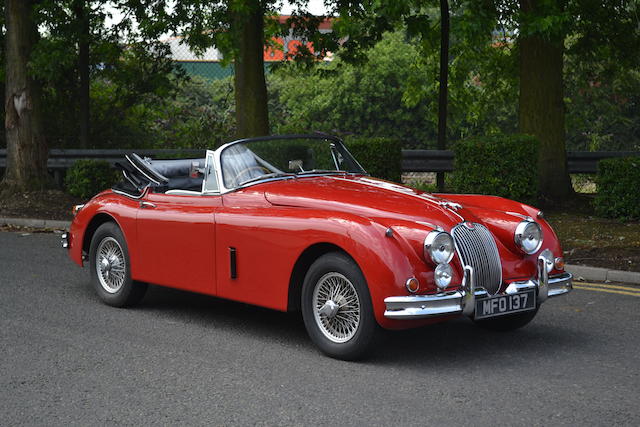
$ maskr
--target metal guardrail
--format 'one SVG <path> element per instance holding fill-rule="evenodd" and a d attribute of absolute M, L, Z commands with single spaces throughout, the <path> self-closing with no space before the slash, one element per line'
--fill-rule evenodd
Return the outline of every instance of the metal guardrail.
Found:
<path fill-rule="evenodd" d="M 197 149 L 161 149 L 145 150 L 101 149 L 52 149 L 49 153 L 47 167 L 52 170 L 61 169 L 67 169 L 72 166 L 75 161 L 82 159 L 89 159 L 104 160 L 108 162 L 112 165 L 116 162 L 124 160 L 124 155 L 129 153 L 134 152 L 142 156 L 146 156 L 154 158 L 170 158 L 178 156 L 183 156 L 204 157 L 205 150 Z M 6 168 L 6 149 L 0 149 L 0 169 Z"/>
<path fill-rule="evenodd" d="M 402 172 L 450 172 L 454 170 L 454 155 L 452 150 L 402 150 Z M 575 173 L 596 174 L 598 163 L 601 159 L 609 158 L 626 157 L 635 156 L 640 157 L 640 152 L 634 151 L 625 151 L 621 152 L 607 151 L 590 152 L 580 151 L 571 151 L 566 153 L 569 173 Z"/>
<path fill-rule="evenodd" d="M 86 159 L 104 160 L 108 162 L 113 166 L 116 162 L 124 160 L 124 155 L 133 151 L 142 156 L 146 156 L 154 158 L 168 158 L 182 157 L 205 158 L 205 150 L 199 149 L 166 149 L 144 150 L 100 149 L 53 149 L 49 151 L 47 166 L 49 170 L 53 175 L 55 181 L 59 187 L 63 187 L 63 181 L 66 170 L 70 168 L 77 160 Z M 3 171 L 6 167 L 6 149 L 0 149 L 0 176 L 2 176 Z"/>
<path fill-rule="evenodd" d="M 123 159 L 125 154 L 134 151 L 140 155 L 154 158 L 191 157 L 195 158 L 204 157 L 204 150 L 194 149 L 171 149 L 137 150 L 107 149 L 102 150 L 58 149 L 52 149 L 49 154 L 48 167 L 51 171 L 58 174 L 72 166 L 74 162 L 80 159 L 97 159 L 104 160 L 112 164 Z M 454 155 L 452 150 L 402 150 L 402 172 L 450 172 L 454 170 Z M 621 152 L 607 151 L 592 152 L 576 151 L 569 151 L 567 155 L 569 172 L 592 174 L 597 172 L 597 166 L 599 161 L 606 158 L 640 156 L 640 152 L 628 151 Z M 6 165 L 6 149 L 0 149 L 0 169 L 4 169 Z"/>

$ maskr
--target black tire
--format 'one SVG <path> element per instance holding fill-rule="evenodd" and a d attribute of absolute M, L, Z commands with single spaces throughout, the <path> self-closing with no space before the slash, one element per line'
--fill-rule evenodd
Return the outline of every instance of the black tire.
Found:
<path fill-rule="evenodd" d="M 102 301 L 110 306 L 123 307 L 137 304 L 143 297 L 147 289 L 147 284 L 132 281 L 130 271 L 130 263 L 127 244 L 119 227 L 114 222 L 107 222 L 98 227 L 91 240 L 89 255 L 92 285 Z M 99 268 L 98 253 L 99 248 L 108 252 L 110 248 L 114 254 L 110 257 L 101 257 L 101 259 L 109 258 L 112 262 Z M 118 285 L 110 286 L 110 277 L 117 281 Z"/>
<path fill-rule="evenodd" d="M 354 360 L 364 357 L 373 347 L 380 335 L 381 330 L 375 319 L 367 283 L 359 268 L 351 258 L 338 252 L 332 252 L 319 257 L 307 271 L 302 288 L 301 303 L 302 313 L 306 329 L 311 339 L 323 353 L 331 357 L 344 360 Z M 332 283 L 343 288 L 331 299 L 322 297 L 324 290 L 331 289 Z M 334 307 L 332 315 L 320 314 L 319 309 L 314 306 L 314 294 L 318 306 L 325 301 L 321 306 Z M 336 335 L 344 331 L 343 337 Z M 357 322 L 355 315 L 356 311 L 358 315 Z M 324 327 L 321 319 L 325 319 Z M 346 325 L 345 329 L 338 328 Z M 332 304 L 328 306 L 330 299 Z M 315 294 L 317 288 L 319 293 Z"/>
<path fill-rule="evenodd" d="M 485 329 L 500 332 L 506 332 L 515 330 L 524 327 L 534 319 L 538 311 L 538 307 L 534 310 L 495 317 L 486 319 L 474 320 L 477 325 Z"/>

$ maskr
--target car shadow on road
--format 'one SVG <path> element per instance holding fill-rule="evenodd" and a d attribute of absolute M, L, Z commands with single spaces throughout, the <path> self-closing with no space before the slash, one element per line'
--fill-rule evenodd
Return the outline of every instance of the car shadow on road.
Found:
<path fill-rule="evenodd" d="M 277 336 L 281 339 L 284 335 L 298 346 L 308 340 L 300 313 L 287 313 L 247 304 L 165 287 L 150 285 L 146 295 L 136 309 L 151 312 L 161 312 L 164 316 L 187 323 L 195 323 L 205 327 L 213 325 L 218 329 L 227 327 L 232 330 L 253 336 L 258 339 L 271 340 Z"/>
<path fill-rule="evenodd" d="M 380 349 L 369 359 L 369 363 L 378 364 L 428 362 L 430 367 L 449 367 L 453 364 L 474 364 L 481 360 L 484 367 L 500 369 L 510 364 L 521 366 L 525 360 L 529 365 L 537 359 L 548 360 L 549 354 L 558 355 L 575 348 L 583 346 L 589 341 L 588 337 L 580 331 L 571 330 L 561 325 L 549 325 L 540 312 L 538 317 L 528 325 L 518 330 L 507 332 L 488 331 L 477 326 L 468 318 L 461 318 L 415 329 L 388 332 Z"/>
<path fill-rule="evenodd" d="M 510 332 L 491 332 L 478 327 L 465 317 L 433 325 L 402 331 L 384 331 L 379 346 L 364 363 L 378 365 L 403 363 L 409 365 L 428 362 L 430 367 L 448 366 L 476 362 L 481 357 L 488 369 L 495 364 L 496 369 L 512 363 L 516 366 L 526 359 L 530 364 L 537 358 L 548 358 L 549 353 L 560 354 L 584 345 L 590 341 L 588 336 L 580 330 L 571 329 L 550 319 L 542 309 L 531 324 L 519 330 Z M 254 339 L 269 342 L 276 340 L 288 346 L 314 350 L 314 346 L 306 334 L 301 315 L 297 313 L 285 313 L 241 303 L 158 286 L 150 286 L 147 294 L 136 310 L 158 313 L 169 320 L 195 324 L 205 328 L 215 324 L 217 330 L 226 328 Z"/>

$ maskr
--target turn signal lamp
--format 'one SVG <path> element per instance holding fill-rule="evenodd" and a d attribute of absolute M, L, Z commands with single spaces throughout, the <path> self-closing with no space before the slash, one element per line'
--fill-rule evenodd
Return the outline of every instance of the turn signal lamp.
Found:
<path fill-rule="evenodd" d="M 408 291 L 412 293 L 416 293 L 419 289 L 419 282 L 416 278 L 412 277 L 412 278 L 407 279 L 405 285 Z"/>

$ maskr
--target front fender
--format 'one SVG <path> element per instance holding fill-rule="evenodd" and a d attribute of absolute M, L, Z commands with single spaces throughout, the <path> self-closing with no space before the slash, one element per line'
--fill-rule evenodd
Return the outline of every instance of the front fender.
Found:
<path fill-rule="evenodd" d="M 106 221 L 114 221 L 122 231 L 129 249 L 132 277 L 135 273 L 137 256 L 136 244 L 137 244 L 135 223 L 137 206 L 137 201 L 121 196 L 110 191 L 106 191 L 97 195 L 88 202 L 84 206 L 76 215 L 72 221 L 69 232 L 70 239 L 69 246 L 69 256 L 78 265 L 83 266 L 83 253 L 87 252 L 91 237 L 96 228 Z"/>

